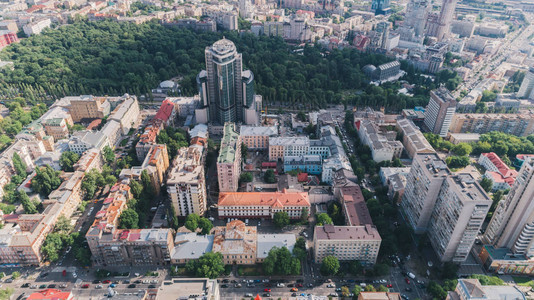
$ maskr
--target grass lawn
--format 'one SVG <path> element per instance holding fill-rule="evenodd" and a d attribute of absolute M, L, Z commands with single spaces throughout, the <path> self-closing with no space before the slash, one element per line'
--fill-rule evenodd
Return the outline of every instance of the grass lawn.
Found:
<path fill-rule="evenodd" d="M 528 277 L 522 277 L 514 276 L 512 277 L 514 281 L 517 285 L 524 286 L 528 286 L 534 288 L 534 281 L 532 278 Z"/>
<path fill-rule="evenodd" d="M 241 276 L 258 276 L 263 275 L 262 265 L 252 265 L 250 266 L 238 266 L 238 274 Z"/>

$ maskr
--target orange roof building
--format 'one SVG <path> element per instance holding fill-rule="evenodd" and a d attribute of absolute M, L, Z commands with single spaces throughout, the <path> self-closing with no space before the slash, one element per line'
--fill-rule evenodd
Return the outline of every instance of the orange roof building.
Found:
<path fill-rule="evenodd" d="M 64 292 L 60 290 L 56 289 L 44 289 L 46 290 L 39 291 L 31 294 L 27 299 L 30 300 L 38 300 L 36 299 L 43 300 L 69 300 L 73 299 L 73 296 L 71 292 Z"/>
<path fill-rule="evenodd" d="M 219 194 L 218 208 L 219 218 L 226 218 L 236 217 L 243 218 L 263 218 L 268 217 L 273 218 L 276 212 L 284 211 L 293 219 L 297 219 L 301 217 L 302 210 L 305 208 L 310 209 L 310 203 L 308 193 L 302 192 L 289 191 L 284 189 L 282 192 L 225 192 Z"/>

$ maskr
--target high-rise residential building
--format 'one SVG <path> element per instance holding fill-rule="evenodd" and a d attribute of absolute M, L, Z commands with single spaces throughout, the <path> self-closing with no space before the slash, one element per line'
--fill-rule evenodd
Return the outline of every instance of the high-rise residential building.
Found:
<path fill-rule="evenodd" d="M 532 200 L 534 197 L 534 159 L 528 158 L 523 164 L 512 188 L 504 200 L 500 201 L 486 230 L 484 237 L 485 242 L 499 248 L 504 248 L 511 249 L 514 254 L 523 254 L 529 257 L 534 256 L 534 207 Z"/>
<path fill-rule="evenodd" d="M 526 73 L 521 85 L 517 94 L 517 97 L 522 98 L 534 99 L 534 68 L 530 68 L 528 72 Z"/>
<path fill-rule="evenodd" d="M 205 50 L 206 70 L 201 71 L 197 77 L 197 82 L 201 99 L 200 110 L 204 112 L 207 116 L 208 121 L 213 124 L 223 125 L 227 122 L 241 122 L 249 124 L 257 123 L 257 119 L 252 118 L 258 109 L 254 93 L 254 77 L 251 71 L 243 71 L 242 66 L 242 56 L 237 51 L 234 43 L 224 38 L 216 42 Z M 250 110 L 255 113 L 248 112 Z"/>
<path fill-rule="evenodd" d="M 450 31 L 450 27 L 452 22 L 457 3 L 458 0 L 443 0 L 440 14 L 438 20 L 435 37 L 440 41 L 449 35 Z"/>
<path fill-rule="evenodd" d="M 410 172 L 407 177 L 407 181 L 401 204 L 408 223 L 414 228 L 415 233 L 422 233 L 426 231 L 437 199 L 438 194 L 443 183 L 446 178 L 450 173 L 445 163 L 439 157 L 436 153 L 417 153 L 413 158 L 412 167 Z"/>
<path fill-rule="evenodd" d="M 176 215 L 184 217 L 193 213 L 200 215 L 204 215 L 206 208 L 206 189 L 205 182 L 202 150 L 198 147 L 182 147 L 178 152 L 167 175 L 167 191 L 172 203 Z"/>
<path fill-rule="evenodd" d="M 432 133 L 438 134 L 444 138 L 447 134 L 456 110 L 457 102 L 452 94 L 445 87 L 441 87 L 430 92 L 431 97 L 425 113 L 424 123 Z"/>
<path fill-rule="evenodd" d="M 403 25 L 404 27 L 413 28 L 415 36 L 423 36 L 425 32 L 425 29 L 429 11 L 431 10 L 431 5 L 430 1 L 426 0 L 411 0 L 408 4 L 406 10 L 406 16 Z"/>
<path fill-rule="evenodd" d="M 238 188 L 238 183 L 241 172 L 241 139 L 239 135 L 236 131 L 235 124 L 227 121 L 224 126 L 224 134 L 221 143 L 219 154 L 217 161 L 217 166 L 219 189 L 220 192 L 236 192 Z"/>
<path fill-rule="evenodd" d="M 380 15 L 387 14 L 390 12 L 390 0 L 373 0 L 372 3 L 372 7 L 371 7 L 375 12 L 376 15 Z"/>
<path fill-rule="evenodd" d="M 442 185 L 435 203 L 428 227 L 428 236 L 433 247 L 441 261 L 463 262 L 468 256 L 480 228 L 492 203 L 492 201 L 480 186 L 470 174 L 466 173 L 452 176 L 448 176 Z"/>
<path fill-rule="evenodd" d="M 414 157 L 412 167 L 407 177 L 407 181 L 401 204 L 406 219 L 417 234 L 427 232 L 432 245 L 437 254 L 443 262 L 447 261 L 462 262 L 467 258 L 473 244 L 492 202 L 485 192 L 470 174 L 462 174 L 452 175 L 443 161 L 435 154 L 418 153 Z"/>
<path fill-rule="evenodd" d="M 452 121 L 449 131 L 452 133 L 473 133 L 482 134 L 493 131 L 497 131 L 518 136 L 527 136 L 534 133 L 534 114 L 530 113 L 520 113 L 516 114 L 455 114 Z"/>

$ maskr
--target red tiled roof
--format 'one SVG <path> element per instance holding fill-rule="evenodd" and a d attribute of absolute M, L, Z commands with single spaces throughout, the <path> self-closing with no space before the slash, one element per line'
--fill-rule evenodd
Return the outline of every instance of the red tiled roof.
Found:
<path fill-rule="evenodd" d="M 308 180 L 308 173 L 299 173 L 297 176 L 298 182 L 307 182 Z"/>
<path fill-rule="evenodd" d="M 507 177 L 511 177 L 515 178 L 518 174 L 517 171 L 510 169 L 500 158 L 500 157 L 493 152 L 489 152 L 491 153 L 482 153 L 482 155 L 488 158 L 491 162 L 498 170 L 501 175 L 506 178 Z"/>
<path fill-rule="evenodd" d="M 310 206 L 308 195 L 306 192 L 290 192 L 285 190 L 281 192 L 230 192 L 220 193 L 218 203 L 218 207 L 225 206 L 270 206 L 274 207 L 295 206 Z"/>
<path fill-rule="evenodd" d="M 167 122 L 170 117 L 171 116 L 174 109 L 174 104 L 171 100 L 167 99 L 163 101 L 162 104 L 155 117 L 155 119 L 158 119 Z"/>
<path fill-rule="evenodd" d="M 64 292 L 60 290 L 56 289 L 46 289 L 41 291 L 33 293 L 26 299 L 30 300 L 34 300 L 38 299 L 43 300 L 47 299 L 48 300 L 65 300 L 72 299 L 72 295 L 71 292 Z"/>
<path fill-rule="evenodd" d="M 501 173 L 495 172 L 486 172 L 491 176 L 492 176 L 494 182 L 503 183 L 501 182 L 506 182 L 510 187 L 514 184 L 515 180 L 515 177 L 505 177 L 500 174 Z"/>

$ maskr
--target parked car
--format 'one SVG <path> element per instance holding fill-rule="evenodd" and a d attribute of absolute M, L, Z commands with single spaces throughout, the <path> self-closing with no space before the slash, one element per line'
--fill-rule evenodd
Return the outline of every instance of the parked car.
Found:
<path fill-rule="evenodd" d="M 81 286 L 83 287 L 82 288 L 86 289 L 89 288 L 90 285 L 89 284 L 85 284 Z"/>

